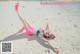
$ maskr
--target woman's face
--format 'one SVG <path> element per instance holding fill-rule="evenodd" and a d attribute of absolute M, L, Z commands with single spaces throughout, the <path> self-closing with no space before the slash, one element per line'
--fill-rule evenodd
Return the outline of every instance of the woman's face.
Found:
<path fill-rule="evenodd" d="M 50 39 L 54 39 L 55 38 L 54 34 L 53 34 L 50 32 L 44 32 L 44 33 L 46 37 L 50 37 Z"/>
<path fill-rule="evenodd" d="M 54 34 L 49 35 L 51 36 L 51 39 L 54 39 L 55 38 Z"/>
<path fill-rule="evenodd" d="M 50 36 L 50 32 L 44 32 L 45 36 Z"/>

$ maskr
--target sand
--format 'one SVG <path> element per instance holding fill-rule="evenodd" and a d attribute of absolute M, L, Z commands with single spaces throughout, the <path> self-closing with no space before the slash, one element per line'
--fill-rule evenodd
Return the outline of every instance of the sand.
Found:
<path fill-rule="evenodd" d="M 28 20 L 28 21 L 36 30 L 40 28 L 46 29 L 45 28 L 47 22 L 48 22 L 50 26 L 50 30 L 53 32 L 56 37 L 54 40 L 49 41 L 53 46 L 60 49 L 60 54 L 80 54 L 80 5 L 41 5 L 41 3 L 39 2 L 28 2 L 30 1 L 26 2 L 28 1 L 21 2 L 23 1 L 19 2 L 20 4 L 19 8 L 19 12 L 22 17 L 23 18 L 27 20 Z M 14 9 L 14 6 L 17 1 L 11 1 L 7 2 L 0 2 L 0 45 L 1 47 L 1 42 L 11 42 L 13 43 L 12 47 L 13 45 L 13 50 L 12 54 L 49 54 L 48 50 L 49 52 L 50 50 L 50 54 L 56 54 L 55 52 L 50 49 L 50 47 L 49 47 L 45 44 L 37 37 L 35 35 L 30 37 L 31 36 L 26 36 L 24 32 L 18 33 L 16 32 L 18 32 L 20 28 L 22 28 L 23 25 L 22 24 Z M 2 54 L 1 52 L 1 48 L 0 50 L 0 54 Z"/>

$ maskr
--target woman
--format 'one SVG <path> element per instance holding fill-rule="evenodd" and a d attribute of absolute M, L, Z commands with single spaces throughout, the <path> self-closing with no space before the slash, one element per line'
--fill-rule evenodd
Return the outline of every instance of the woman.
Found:
<path fill-rule="evenodd" d="M 31 26 L 29 24 L 26 20 L 23 20 L 21 16 L 20 16 L 18 12 L 18 8 L 19 4 L 17 3 L 16 2 L 15 9 L 23 25 L 23 27 L 24 28 L 20 29 L 20 32 L 24 30 L 25 30 L 27 35 L 31 36 L 35 34 L 39 37 L 39 38 L 45 42 L 47 42 L 47 43 L 51 48 L 52 46 L 53 51 L 54 51 L 58 54 L 58 52 L 59 52 L 57 48 L 53 47 L 49 42 L 49 40 L 51 40 L 55 38 L 54 34 L 51 33 L 49 29 L 49 27 L 48 23 L 45 30 L 41 29 L 37 30 L 37 32 L 35 33 L 34 28 Z"/>

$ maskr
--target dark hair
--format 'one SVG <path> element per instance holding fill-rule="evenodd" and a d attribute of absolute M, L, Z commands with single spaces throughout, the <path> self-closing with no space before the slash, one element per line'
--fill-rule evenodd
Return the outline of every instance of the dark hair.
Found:
<path fill-rule="evenodd" d="M 54 34 L 49 35 L 51 36 L 46 36 L 44 33 L 43 36 L 45 39 L 51 40 L 55 38 Z"/>

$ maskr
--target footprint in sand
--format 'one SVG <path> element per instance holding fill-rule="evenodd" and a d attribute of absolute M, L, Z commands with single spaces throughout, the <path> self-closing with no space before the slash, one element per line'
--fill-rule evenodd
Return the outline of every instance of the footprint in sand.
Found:
<path fill-rule="evenodd" d="M 59 15 L 61 15 L 60 11 L 58 14 Z"/>
<path fill-rule="evenodd" d="M 13 26 L 13 24 L 10 25 Z"/>
<path fill-rule="evenodd" d="M 76 25 L 72 25 L 77 28 L 79 27 Z"/>

